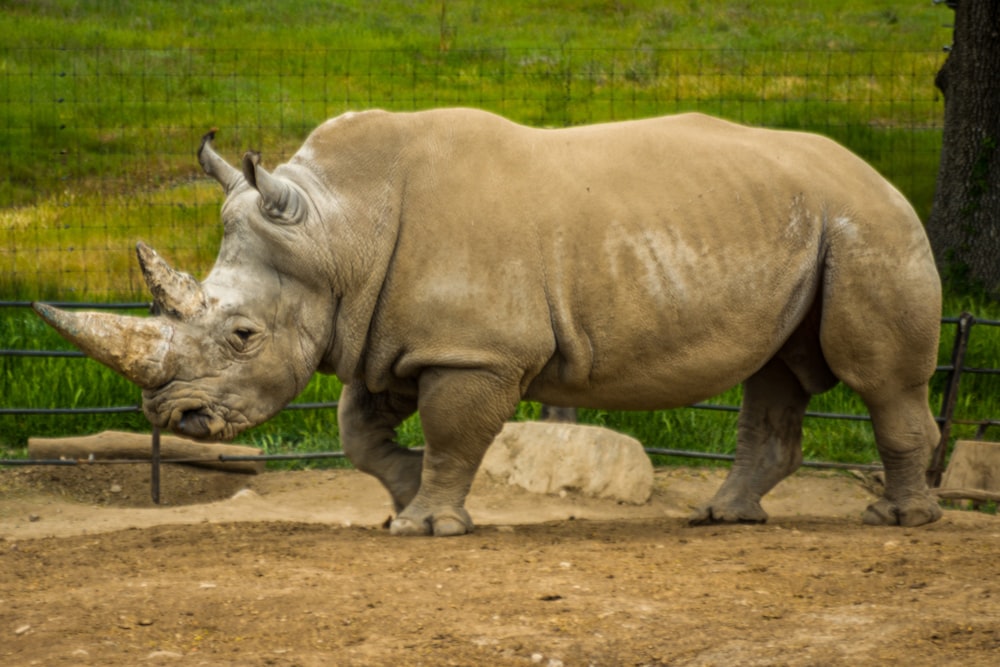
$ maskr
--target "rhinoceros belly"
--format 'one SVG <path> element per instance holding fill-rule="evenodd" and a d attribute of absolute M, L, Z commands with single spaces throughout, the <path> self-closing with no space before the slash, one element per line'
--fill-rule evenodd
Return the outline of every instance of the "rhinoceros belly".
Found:
<path fill-rule="evenodd" d="M 614 409 L 659 409 L 687 405 L 713 396 L 741 382 L 767 362 L 794 331 L 815 299 L 821 270 L 817 261 L 819 239 L 802 236 L 793 251 L 787 246 L 779 257 L 766 244 L 723 244 L 695 259 L 679 257 L 676 242 L 657 244 L 629 242 L 597 259 L 600 270 L 591 270 L 583 280 L 579 269 L 564 290 L 554 286 L 549 302 L 556 351 L 529 387 L 527 398 L 553 404 Z"/>

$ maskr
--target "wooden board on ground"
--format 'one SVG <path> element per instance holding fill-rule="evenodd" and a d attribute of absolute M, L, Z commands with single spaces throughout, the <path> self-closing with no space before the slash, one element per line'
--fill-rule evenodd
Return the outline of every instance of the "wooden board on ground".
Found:
<path fill-rule="evenodd" d="M 941 487 L 935 491 L 939 497 L 951 499 L 965 499 L 982 502 L 1000 501 L 1000 443 L 984 441 L 959 440 L 955 444 L 948 466 L 942 478 Z"/>
<path fill-rule="evenodd" d="M 86 460 L 91 458 L 103 460 L 151 460 L 151 436 L 146 434 L 106 431 L 94 435 L 56 438 L 29 438 L 28 448 L 29 456 L 34 459 L 61 459 Z M 264 461 L 220 461 L 219 456 L 257 456 L 261 454 L 261 449 L 247 446 L 197 442 L 173 436 L 165 435 L 160 438 L 160 457 L 163 462 L 173 461 L 212 469 L 249 474 L 264 473 L 265 465 Z"/>

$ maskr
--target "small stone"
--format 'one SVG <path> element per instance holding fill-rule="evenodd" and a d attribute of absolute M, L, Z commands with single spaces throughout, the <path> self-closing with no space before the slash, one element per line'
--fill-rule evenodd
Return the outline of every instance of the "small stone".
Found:
<path fill-rule="evenodd" d="M 151 653 L 146 656 L 146 660 L 154 660 L 177 659 L 183 658 L 183 654 L 177 652 L 161 650 L 151 652 Z"/>
<path fill-rule="evenodd" d="M 117 494 L 121 493 L 123 489 L 121 485 L 117 484 L 112 484 L 109 490 L 113 494 Z"/>
<path fill-rule="evenodd" d="M 21 636 L 27 633 L 31 629 L 30 625 L 26 624 L 19 627 L 13 632 L 17 636 Z"/>
<path fill-rule="evenodd" d="M 29 522 L 37 522 L 41 519 L 40 515 L 34 514 L 29 514 L 28 517 Z"/>

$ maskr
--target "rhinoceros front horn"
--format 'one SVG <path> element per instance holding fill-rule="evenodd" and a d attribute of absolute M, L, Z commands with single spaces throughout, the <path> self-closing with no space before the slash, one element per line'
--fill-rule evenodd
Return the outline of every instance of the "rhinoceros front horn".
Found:
<path fill-rule="evenodd" d="M 229 164 L 213 150 L 211 144 L 216 132 L 212 130 L 203 136 L 198 152 L 198 160 L 206 174 L 210 175 L 222 185 L 227 195 L 235 188 L 243 178 L 241 172 Z"/>
<path fill-rule="evenodd" d="M 261 197 L 261 207 L 264 212 L 272 221 L 285 224 L 292 224 L 298 221 L 301 211 L 299 194 L 293 186 L 285 179 L 272 175 L 260 166 L 260 154 L 255 151 L 248 151 L 243 158 L 242 165 L 243 175 L 249 184 L 258 191 Z"/>
<path fill-rule="evenodd" d="M 159 312 L 184 320 L 189 320 L 203 310 L 206 306 L 204 294 L 199 283 L 192 276 L 174 270 L 150 247 L 141 242 L 136 245 L 137 256 L 147 284 L 153 296 Z"/>
<path fill-rule="evenodd" d="M 170 348 L 174 330 L 170 323 L 160 318 L 132 317 L 100 312 L 69 312 L 45 304 L 33 303 L 33 308 L 46 322 L 87 355 L 102 363 L 144 389 L 156 388 L 169 382 L 174 377 L 173 358 Z"/>

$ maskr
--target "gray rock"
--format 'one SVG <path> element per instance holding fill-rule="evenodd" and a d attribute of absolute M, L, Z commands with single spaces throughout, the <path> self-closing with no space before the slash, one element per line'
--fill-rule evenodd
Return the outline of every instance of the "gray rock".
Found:
<path fill-rule="evenodd" d="M 652 465 L 641 444 L 633 438 L 605 428 L 575 424 L 557 423 L 523 422 L 506 424 L 486 454 L 481 469 L 491 477 L 536 493 L 558 493 L 562 491 L 578 491 L 590 496 L 635 504 L 645 503 L 651 495 L 653 476 Z"/>

